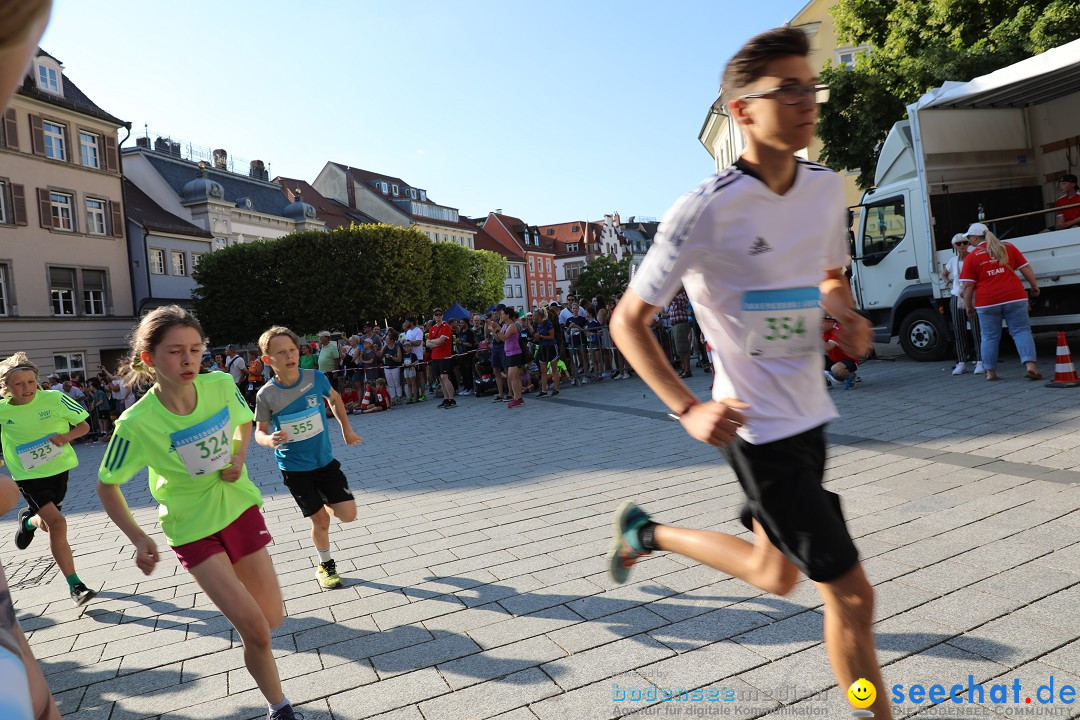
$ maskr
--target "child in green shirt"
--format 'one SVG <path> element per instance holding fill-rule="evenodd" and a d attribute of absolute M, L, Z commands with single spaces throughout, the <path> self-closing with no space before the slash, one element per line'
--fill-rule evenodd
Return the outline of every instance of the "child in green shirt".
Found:
<path fill-rule="evenodd" d="M 206 341 L 199 322 L 183 308 L 173 305 L 156 309 L 144 317 L 133 336 L 130 357 L 125 367 L 128 374 L 153 380 L 153 388 L 120 416 L 99 470 L 98 494 L 108 515 L 136 547 L 136 565 L 148 576 L 160 560 L 155 542 L 135 522 L 118 487 L 148 467 L 151 493 L 158 502 L 160 523 L 168 544 L 208 597 L 235 626 L 243 642 L 246 666 L 268 703 L 268 720 L 294 720 L 295 716 L 282 690 L 279 672 L 271 650 L 271 630 L 284 622 L 284 607 L 279 583 L 266 545 L 272 541 L 260 511 L 262 495 L 249 478 L 244 464 L 252 433 L 253 413 L 229 374 L 198 372 Z"/>
<path fill-rule="evenodd" d="M 19 513 L 15 544 L 18 549 L 27 548 L 39 528 L 48 533 L 51 553 L 68 583 L 70 595 L 76 606 L 81 606 L 97 594 L 82 582 L 76 572 L 72 552 L 67 539 L 67 522 L 60 509 L 67 492 L 68 472 L 79 464 L 70 442 L 89 432 L 88 413 L 80 404 L 60 391 L 38 389 L 38 368 L 24 353 L 18 352 L 0 363 L 0 390 L 4 396 L 0 403 L 0 422 L 3 452 L 10 472 L 28 506 Z"/>

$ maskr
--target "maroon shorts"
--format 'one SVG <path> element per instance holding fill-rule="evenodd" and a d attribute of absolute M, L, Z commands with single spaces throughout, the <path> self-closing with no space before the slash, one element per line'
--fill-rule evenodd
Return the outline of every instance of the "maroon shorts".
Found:
<path fill-rule="evenodd" d="M 272 540 L 259 507 L 253 506 L 245 511 L 235 520 L 223 529 L 207 537 L 172 548 L 183 567 L 189 570 L 215 554 L 224 552 L 228 555 L 230 562 L 234 564 L 244 557 L 256 552 L 269 544 Z"/>

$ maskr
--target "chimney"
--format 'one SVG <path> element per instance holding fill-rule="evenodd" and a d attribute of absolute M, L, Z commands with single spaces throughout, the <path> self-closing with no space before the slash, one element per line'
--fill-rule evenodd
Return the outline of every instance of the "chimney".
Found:
<path fill-rule="evenodd" d="M 214 167 L 223 170 L 227 170 L 227 153 L 225 149 L 219 149 L 214 149 L 212 153 Z"/>
<path fill-rule="evenodd" d="M 150 145 L 149 138 L 144 136 L 140 136 L 136 138 L 136 147 L 142 148 L 149 149 Z"/>
<path fill-rule="evenodd" d="M 494 212 L 495 214 L 499 214 L 500 216 L 503 212 L 503 209 L 499 208 L 497 208 Z"/>
<path fill-rule="evenodd" d="M 249 176 L 255 179 L 266 181 L 268 180 L 268 173 L 262 160 L 252 160 L 250 164 Z"/>
<path fill-rule="evenodd" d="M 345 180 L 347 201 L 347 205 L 353 208 L 357 208 L 356 201 L 354 180 L 351 175 L 351 167 L 345 169 Z"/>

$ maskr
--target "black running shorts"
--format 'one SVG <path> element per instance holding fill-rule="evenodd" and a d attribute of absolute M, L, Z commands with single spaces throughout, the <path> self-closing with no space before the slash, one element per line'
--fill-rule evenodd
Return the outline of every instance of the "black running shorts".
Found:
<path fill-rule="evenodd" d="M 539 355 L 538 360 L 542 363 L 550 363 L 558 361 L 558 354 L 557 347 L 553 345 L 549 346 L 541 345 L 539 347 Z"/>
<path fill-rule="evenodd" d="M 346 477 L 340 468 L 340 463 L 336 459 L 324 467 L 309 471 L 282 471 L 285 484 L 293 496 L 304 517 L 309 517 L 320 511 L 325 506 L 353 500 L 353 495 L 349 489 Z"/>
<path fill-rule="evenodd" d="M 32 513 L 36 515 L 39 509 L 47 504 L 52 503 L 60 510 L 67 491 L 68 477 L 68 470 L 56 475 L 40 478 L 28 479 L 17 482 L 17 486 L 21 494 L 26 501 Z"/>
<path fill-rule="evenodd" d="M 807 576 L 817 582 L 829 582 L 842 576 L 858 562 L 858 552 L 848 532 L 841 508 L 839 496 L 822 488 L 826 454 L 824 425 L 797 435 L 769 443 L 754 445 L 737 436 L 725 449 L 725 454 L 747 496 L 750 513 L 763 527 L 772 543 Z"/>

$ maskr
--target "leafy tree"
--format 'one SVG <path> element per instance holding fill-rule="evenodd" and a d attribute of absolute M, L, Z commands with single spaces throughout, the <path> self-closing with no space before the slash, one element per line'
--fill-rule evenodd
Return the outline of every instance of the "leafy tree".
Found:
<path fill-rule="evenodd" d="M 629 255 L 618 262 L 612 256 L 602 255 L 597 258 L 588 262 L 572 285 L 571 291 L 583 298 L 591 298 L 597 295 L 608 297 L 624 292 L 629 283 L 629 270 L 631 262 Z"/>
<path fill-rule="evenodd" d="M 846 45 L 872 45 L 872 52 L 860 56 L 853 69 L 827 66 L 821 80 L 831 86 L 831 97 L 822 112 L 819 134 L 823 142 L 822 161 L 835 169 L 861 168 L 858 183 L 863 189 L 872 187 L 877 154 L 892 124 L 904 117 L 904 108 L 928 90 L 947 80 L 966 81 L 1080 37 L 1080 4 L 1074 0 L 840 0 L 831 10 L 837 25 L 837 38 Z"/>
<path fill-rule="evenodd" d="M 430 305 L 446 308 L 455 302 L 459 302 L 464 298 L 472 278 L 472 262 L 469 254 L 474 252 L 455 243 L 445 242 L 437 242 L 432 245 L 431 277 L 429 283 Z M 422 314 L 426 316 L 430 313 L 430 307 Z"/>
<path fill-rule="evenodd" d="M 429 286 L 432 275 L 432 242 L 419 230 L 380 225 L 353 226 L 328 232 L 314 231 L 297 232 L 279 239 L 240 244 L 205 255 L 193 275 L 198 285 L 193 294 L 196 313 L 213 342 L 252 342 L 271 324 L 284 324 L 305 335 L 329 328 L 352 330 L 364 320 L 401 317 L 430 310 Z"/>
<path fill-rule="evenodd" d="M 502 298 L 506 277 L 506 261 L 504 257 L 496 253 L 484 250 L 470 252 L 471 269 L 470 274 L 471 282 L 469 283 L 465 293 L 459 301 L 465 307 L 475 312 L 482 312 Z"/>

